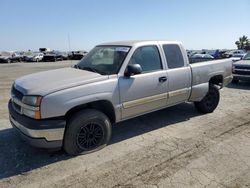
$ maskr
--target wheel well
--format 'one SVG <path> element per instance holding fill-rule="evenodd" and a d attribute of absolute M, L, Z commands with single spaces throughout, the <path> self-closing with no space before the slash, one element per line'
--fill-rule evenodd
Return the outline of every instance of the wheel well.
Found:
<path fill-rule="evenodd" d="M 223 81 L 223 76 L 221 75 L 215 75 L 217 76 L 213 76 L 211 79 L 210 77 L 209 84 L 212 84 L 222 87 Z"/>
<path fill-rule="evenodd" d="M 77 106 L 69 110 L 65 115 L 66 119 L 70 118 L 73 114 L 81 110 L 86 109 L 95 109 L 100 111 L 104 113 L 110 120 L 112 124 L 116 122 L 116 120 L 115 111 L 111 102 L 106 100 L 99 100 L 101 101 L 96 101 L 92 102 Z"/>

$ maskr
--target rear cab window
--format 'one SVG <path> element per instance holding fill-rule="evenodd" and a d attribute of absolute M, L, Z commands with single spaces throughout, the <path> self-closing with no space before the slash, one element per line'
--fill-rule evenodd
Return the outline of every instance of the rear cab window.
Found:
<path fill-rule="evenodd" d="M 184 67 L 185 64 L 184 61 L 183 55 L 181 50 L 179 46 L 180 45 L 174 44 L 163 44 L 163 48 L 167 63 L 169 69 L 179 68 Z"/>

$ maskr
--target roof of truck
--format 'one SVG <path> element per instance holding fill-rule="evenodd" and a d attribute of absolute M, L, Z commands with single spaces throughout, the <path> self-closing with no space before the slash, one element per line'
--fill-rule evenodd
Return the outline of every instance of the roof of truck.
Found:
<path fill-rule="evenodd" d="M 156 40 L 130 40 L 126 41 L 122 41 L 110 42 L 103 43 L 98 45 L 115 45 L 119 46 L 117 45 L 122 46 L 132 46 L 143 43 L 148 44 L 153 43 L 151 44 L 160 43 L 167 43 L 176 44 L 180 44 L 180 42 L 174 41 L 157 40 Z"/>

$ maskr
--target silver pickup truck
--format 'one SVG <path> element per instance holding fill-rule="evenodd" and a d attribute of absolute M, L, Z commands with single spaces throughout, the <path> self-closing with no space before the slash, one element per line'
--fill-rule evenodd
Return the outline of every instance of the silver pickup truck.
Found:
<path fill-rule="evenodd" d="M 221 60 L 198 63 L 190 66 L 186 52 L 181 43 L 164 41 L 124 41 L 120 42 L 105 43 L 97 46 L 88 53 L 79 63 L 72 67 L 53 70 L 28 75 L 18 79 L 14 83 L 11 92 L 11 99 L 9 103 L 10 122 L 30 144 L 37 147 L 48 148 L 59 148 L 63 147 L 66 152 L 73 155 L 95 151 L 105 146 L 110 140 L 112 129 L 112 124 L 144 114 L 181 103 L 187 102 L 194 102 L 194 106 L 202 113 L 212 113 L 219 103 L 219 89 L 231 82 L 232 78 L 232 60 Z"/>

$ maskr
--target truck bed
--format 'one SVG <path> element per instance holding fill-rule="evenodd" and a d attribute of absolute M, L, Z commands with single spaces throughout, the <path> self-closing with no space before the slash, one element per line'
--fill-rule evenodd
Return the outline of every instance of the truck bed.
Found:
<path fill-rule="evenodd" d="M 200 100 L 200 96 L 204 95 L 203 91 L 208 91 L 209 83 L 210 79 L 216 77 L 217 75 L 217 77 L 222 79 L 222 87 L 226 85 L 231 82 L 232 78 L 232 60 L 228 59 L 225 59 L 221 60 L 217 60 L 202 62 L 197 63 L 189 65 L 191 69 L 192 73 L 192 90 L 190 98 L 190 101 L 193 101 Z"/>

